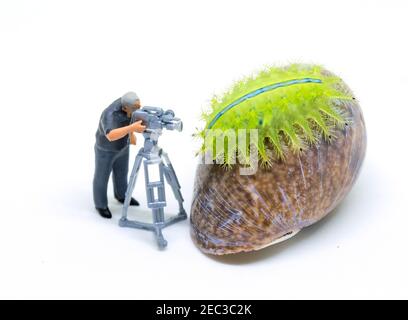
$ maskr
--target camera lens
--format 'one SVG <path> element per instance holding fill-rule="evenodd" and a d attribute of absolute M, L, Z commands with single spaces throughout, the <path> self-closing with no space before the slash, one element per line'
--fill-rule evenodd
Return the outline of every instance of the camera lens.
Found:
<path fill-rule="evenodd" d="M 177 131 L 181 132 L 183 129 L 183 123 L 184 122 L 180 121 L 177 128 Z"/>

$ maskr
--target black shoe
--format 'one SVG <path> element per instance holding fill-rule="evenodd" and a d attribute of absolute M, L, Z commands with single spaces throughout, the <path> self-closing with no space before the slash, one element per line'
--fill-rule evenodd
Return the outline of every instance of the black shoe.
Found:
<path fill-rule="evenodd" d="M 96 208 L 96 209 L 101 217 L 109 219 L 112 218 L 112 215 L 109 209 L 110 208 L 101 209 L 103 208 Z"/>
<path fill-rule="evenodd" d="M 132 206 L 139 206 L 139 202 L 135 199 L 132 197 L 129 205 Z M 116 198 L 118 202 L 119 202 L 123 204 L 125 200 L 126 199 L 122 199 Z"/>

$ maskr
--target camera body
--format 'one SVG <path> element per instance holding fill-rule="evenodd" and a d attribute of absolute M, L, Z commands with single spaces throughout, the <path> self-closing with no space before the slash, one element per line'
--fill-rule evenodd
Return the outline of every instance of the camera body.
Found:
<path fill-rule="evenodd" d="M 149 106 L 145 106 L 142 108 L 137 110 L 132 113 L 132 123 L 137 121 L 142 120 L 142 124 L 146 127 L 147 130 L 160 130 L 164 128 L 168 130 L 175 130 L 181 132 L 183 128 L 183 124 L 181 120 L 175 117 L 175 113 L 170 109 L 165 111 L 162 108 Z"/>

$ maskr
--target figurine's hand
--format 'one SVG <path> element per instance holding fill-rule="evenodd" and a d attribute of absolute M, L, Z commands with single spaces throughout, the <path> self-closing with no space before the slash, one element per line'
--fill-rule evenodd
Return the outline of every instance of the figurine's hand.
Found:
<path fill-rule="evenodd" d="M 130 144 L 135 145 L 136 145 L 137 139 L 135 134 L 134 133 L 130 133 Z"/>
<path fill-rule="evenodd" d="M 132 133 L 133 132 L 135 132 L 142 133 L 146 128 L 145 126 L 141 124 L 142 122 L 142 120 L 138 120 L 140 121 L 134 122 L 134 123 L 130 125 Z"/>

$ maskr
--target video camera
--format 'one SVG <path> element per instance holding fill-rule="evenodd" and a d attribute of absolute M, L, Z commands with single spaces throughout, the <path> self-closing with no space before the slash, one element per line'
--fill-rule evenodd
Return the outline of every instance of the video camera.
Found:
<path fill-rule="evenodd" d="M 162 108 L 149 106 L 145 106 L 142 108 L 137 110 L 132 113 L 132 123 L 137 121 L 142 120 L 142 124 L 149 130 L 155 130 L 164 128 L 168 130 L 175 130 L 181 132 L 183 128 L 183 124 L 181 120 L 175 117 L 175 113 L 171 109 L 164 111 Z"/>

